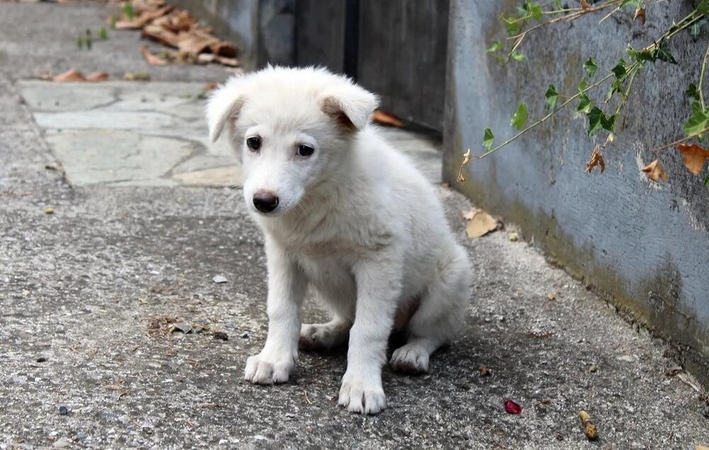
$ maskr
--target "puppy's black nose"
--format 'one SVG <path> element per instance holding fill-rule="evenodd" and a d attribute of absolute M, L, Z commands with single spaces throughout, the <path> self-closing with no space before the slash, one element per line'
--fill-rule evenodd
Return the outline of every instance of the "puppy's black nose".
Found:
<path fill-rule="evenodd" d="M 278 197 L 270 193 L 266 192 L 257 192 L 253 198 L 253 203 L 257 210 L 264 213 L 269 213 L 275 210 L 278 205 L 279 201 Z"/>

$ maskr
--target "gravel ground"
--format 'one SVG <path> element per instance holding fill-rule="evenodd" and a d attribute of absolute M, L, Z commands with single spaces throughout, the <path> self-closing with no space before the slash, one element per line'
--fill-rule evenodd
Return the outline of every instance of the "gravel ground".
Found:
<path fill-rule="evenodd" d="M 105 6 L 0 3 L 0 368 L 0 448 L 346 448 L 669 449 L 692 449 L 697 445 L 709 445 L 709 410 L 693 388 L 691 375 L 676 371 L 669 346 L 621 319 L 615 310 L 561 270 L 549 265 L 530 244 L 509 240 L 509 228 L 476 240 L 465 239 L 461 213 L 471 206 L 460 194 L 441 188 L 451 225 L 470 252 L 474 267 L 474 286 L 465 336 L 432 358 L 430 375 L 403 377 L 386 368 L 383 381 L 390 407 L 378 416 L 362 417 L 337 408 L 336 397 L 345 367 L 345 352 L 302 354 L 292 380 L 284 386 L 258 387 L 241 380 L 246 357 L 258 351 L 265 338 L 265 259 L 260 235 L 245 213 L 240 191 L 215 188 L 70 186 L 18 93 L 17 82 L 45 69 L 92 68 L 117 74 L 130 70 L 145 70 L 134 34 L 112 36 L 104 51 L 77 55 L 73 42 L 74 28 L 98 27 L 108 12 Z M 159 79 L 175 81 L 208 81 L 224 75 L 218 67 L 151 68 Z M 585 438 L 577 412 L 586 409 L 597 424 L 600 440 L 591 443 Z M 502 404 L 510 398 L 523 407 L 521 415 L 507 415 Z M 309 304 L 305 318 L 321 318 L 318 308 Z M 228 283 L 212 281 L 220 274 Z"/>

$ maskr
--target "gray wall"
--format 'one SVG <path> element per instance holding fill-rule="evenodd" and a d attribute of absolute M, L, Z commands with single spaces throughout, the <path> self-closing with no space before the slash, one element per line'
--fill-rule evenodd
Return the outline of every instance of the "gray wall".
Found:
<path fill-rule="evenodd" d="M 529 55 L 529 61 L 503 66 L 484 52 L 491 40 L 505 38 L 497 17 L 516 2 L 451 1 L 446 101 L 444 177 L 483 208 L 521 226 L 524 237 L 543 249 L 553 260 L 608 295 L 608 299 L 625 312 L 676 344 L 682 360 L 708 383 L 709 376 L 709 190 L 683 167 L 681 158 L 673 149 L 660 155 L 671 181 L 659 185 L 649 182 L 638 169 L 656 157 L 647 150 L 678 139 L 689 112 L 689 99 L 683 94 L 689 82 L 695 82 L 707 42 L 706 36 L 694 45 L 686 32 L 671 43 L 678 65 L 659 63 L 650 66 L 636 81 L 636 90 L 626 106 L 626 118 L 614 144 L 605 151 L 606 173 L 583 173 L 593 146 L 604 138 L 599 134 L 593 141 L 586 137 L 586 118 L 568 111 L 489 158 L 471 163 L 464 184 L 454 181 L 464 150 L 470 147 L 480 155 L 484 127 L 491 127 L 500 140 L 513 134 L 509 121 L 519 101 L 527 101 L 531 118 L 543 115 L 544 92 L 548 83 L 555 83 L 560 93 L 575 93 L 584 60 L 593 55 L 601 67 L 611 69 L 630 39 L 635 48 L 649 44 L 672 19 L 677 19 L 690 12 L 689 2 L 667 2 L 648 6 L 646 27 L 625 15 L 598 24 L 599 16 L 544 29 L 522 47 Z"/>
<path fill-rule="evenodd" d="M 198 18 L 204 21 L 214 28 L 217 36 L 234 42 L 240 49 L 239 57 L 245 69 L 253 69 L 264 65 L 269 62 L 275 64 L 290 65 L 294 63 L 295 42 L 294 38 L 295 18 L 295 0 L 171 0 L 171 4 L 186 8 Z"/>

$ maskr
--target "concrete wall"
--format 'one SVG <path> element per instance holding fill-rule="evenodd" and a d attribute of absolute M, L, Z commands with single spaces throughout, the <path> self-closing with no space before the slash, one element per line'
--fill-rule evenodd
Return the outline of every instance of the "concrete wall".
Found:
<path fill-rule="evenodd" d="M 291 65 L 294 61 L 295 40 L 294 36 L 295 20 L 295 0 L 171 0 L 170 3 L 186 8 L 198 18 L 213 26 L 218 36 L 236 43 L 240 50 L 239 58 L 245 69 L 252 69 L 263 66 L 268 62 L 275 64 Z"/>
<path fill-rule="evenodd" d="M 647 6 L 647 26 L 624 14 L 598 25 L 599 16 L 544 29 L 521 48 L 530 58 L 521 64 L 502 65 L 484 52 L 493 39 L 504 39 L 504 30 L 497 19 L 503 11 L 512 11 L 517 1 L 494 2 L 451 0 L 445 124 L 444 178 L 483 208 L 521 226 L 524 238 L 542 248 L 552 259 L 608 296 L 609 300 L 643 324 L 678 345 L 680 359 L 707 383 L 709 376 L 709 190 L 683 167 L 681 158 L 673 149 L 660 155 L 671 181 L 659 185 L 649 182 L 638 169 L 656 157 L 647 150 L 681 137 L 681 126 L 689 114 L 689 101 L 684 92 L 688 84 L 697 80 L 703 53 L 707 46 L 706 36 L 694 45 L 686 32 L 671 43 L 678 65 L 659 63 L 650 66 L 638 79 L 615 143 L 604 152 L 608 167 L 604 174 L 583 172 L 593 146 L 604 138 L 589 139 L 586 135 L 586 118 L 569 111 L 559 115 L 536 132 L 531 132 L 492 157 L 470 163 L 465 184 L 455 181 L 462 154 L 469 147 L 481 155 L 483 128 L 491 127 L 499 140 L 511 136 L 510 119 L 520 100 L 528 103 L 531 118 L 543 115 L 544 92 L 548 83 L 554 83 L 561 94 L 575 93 L 585 59 L 592 55 L 602 68 L 611 69 L 629 41 L 637 48 L 650 44 L 673 19 L 678 20 L 690 11 L 690 1 L 664 2 Z"/>

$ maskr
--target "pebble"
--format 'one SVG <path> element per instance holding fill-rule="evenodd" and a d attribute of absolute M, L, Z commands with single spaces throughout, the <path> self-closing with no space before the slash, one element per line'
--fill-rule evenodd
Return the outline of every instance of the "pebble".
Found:
<path fill-rule="evenodd" d="M 51 446 L 54 448 L 66 448 L 70 446 L 71 445 L 71 441 L 67 438 L 63 437 L 59 439 Z"/>
<path fill-rule="evenodd" d="M 64 416 L 67 415 L 68 415 L 69 411 L 67 407 L 65 406 L 60 406 L 59 409 L 59 414 Z"/>
<path fill-rule="evenodd" d="M 45 357 L 40 357 L 36 359 L 37 364 L 38 363 L 42 363 L 47 361 L 47 358 Z"/>
<path fill-rule="evenodd" d="M 225 277 L 221 275 L 218 275 L 213 277 L 213 282 L 217 284 L 224 284 L 228 282 L 228 281 Z"/>
<path fill-rule="evenodd" d="M 245 332 L 239 336 L 243 339 L 247 339 L 249 338 L 249 334 Z"/>
<path fill-rule="evenodd" d="M 228 335 L 226 332 L 220 331 L 215 331 L 213 335 L 213 338 L 219 340 L 227 341 L 228 339 Z"/>

